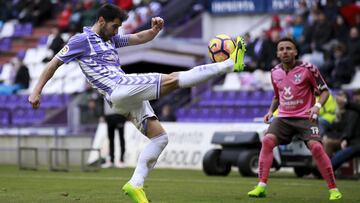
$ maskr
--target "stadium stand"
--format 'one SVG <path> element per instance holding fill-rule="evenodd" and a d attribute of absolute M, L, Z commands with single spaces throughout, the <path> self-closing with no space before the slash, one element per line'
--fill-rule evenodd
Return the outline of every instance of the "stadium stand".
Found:
<path fill-rule="evenodd" d="M 360 15 L 353 11 L 359 8 L 355 5 L 342 1 L 337 5 L 327 5 L 316 1 L 312 2 L 302 1 L 298 7 L 283 7 L 275 8 L 264 6 L 259 8 L 255 2 L 255 11 L 242 7 L 232 7 L 236 10 L 226 10 L 221 1 L 185 1 L 170 0 L 166 1 L 141 1 L 126 3 L 119 1 L 109 1 L 122 7 L 129 11 L 129 20 L 124 23 L 122 33 L 129 33 L 137 31 L 149 26 L 151 16 L 160 15 L 165 19 L 167 26 L 160 38 L 145 46 L 120 49 L 124 69 L 129 72 L 139 72 L 148 71 L 147 66 L 151 67 L 153 71 L 168 72 L 185 69 L 209 61 L 206 55 L 206 43 L 209 35 L 214 35 L 222 31 L 228 32 L 230 22 L 238 21 L 241 25 L 230 35 L 235 36 L 239 34 L 245 35 L 248 46 L 247 64 L 248 72 L 237 74 L 230 74 L 219 80 L 211 81 L 206 85 L 194 88 L 190 91 L 180 91 L 170 97 L 180 94 L 181 102 L 176 102 L 173 107 L 180 121 L 211 122 L 215 121 L 228 122 L 251 121 L 262 116 L 271 100 L 271 89 L 268 70 L 277 62 L 274 52 L 275 41 L 280 37 L 292 35 L 299 43 L 302 51 L 300 58 L 318 64 L 320 69 L 326 77 L 329 85 L 335 88 L 352 89 L 359 87 L 359 66 L 358 61 L 347 61 L 350 65 L 350 79 L 346 81 L 336 81 L 338 73 L 336 69 L 328 69 L 328 65 L 334 64 L 335 53 L 334 48 L 336 44 L 342 43 L 346 46 L 350 46 L 350 52 L 346 52 L 348 59 L 359 53 L 359 37 L 357 33 L 350 35 L 350 28 L 355 27 L 359 30 Z M 22 56 L 29 69 L 31 80 L 29 89 L 32 89 L 44 66 L 45 59 L 54 55 L 49 47 L 55 36 L 52 30 L 56 25 L 62 32 L 61 39 L 66 42 L 75 32 L 80 31 L 82 26 L 89 24 L 94 17 L 93 10 L 99 6 L 100 1 L 74 1 L 54 2 L 46 5 L 57 9 L 52 16 L 46 12 L 42 14 L 46 18 L 40 19 L 34 15 L 27 18 L 19 16 L 21 9 L 15 14 L 9 14 L 1 19 L 0 42 L 0 53 L 1 77 L 4 81 L 9 75 L 10 59 L 16 56 Z M 86 81 L 76 63 L 69 63 L 57 71 L 55 77 L 46 87 L 43 92 L 50 95 L 45 98 L 42 112 L 37 115 L 38 120 L 24 121 L 14 119 L 14 115 L 29 115 L 33 113 L 28 108 L 24 99 L 17 112 L 12 110 L 18 107 L 16 101 L 12 106 L 4 105 L 1 109 L 1 122 L 9 126 L 30 123 L 45 124 L 54 109 L 63 109 L 72 100 L 76 100 L 77 94 L 86 91 Z M 169 99 L 152 102 L 157 113 Z M 67 101 L 57 103 L 52 99 L 63 94 Z M 325 29 L 329 33 L 328 39 L 320 37 Z M 15 6 L 5 2 L 2 8 L 15 8 Z M 222 110 L 229 113 L 225 117 L 218 116 Z M 29 91 L 22 91 L 20 96 L 25 98 Z M 0 101 L 8 101 L 10 97 L 2 96 Z M 324 23 L 324 19 L 329 19 L 328 23 Z M 309 30 L 316 31 L 311 34 Z"/>

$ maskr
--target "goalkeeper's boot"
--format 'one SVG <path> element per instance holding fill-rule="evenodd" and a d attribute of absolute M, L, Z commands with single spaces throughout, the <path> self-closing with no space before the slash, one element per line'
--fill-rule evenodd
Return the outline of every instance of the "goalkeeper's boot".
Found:
<path fill-rule="evenodd" d="M 330 195 L 329 200 L 338 200 L 342 198 L 342 194 L 340 193 L 338 189 L 330 189 L 329 191 Z"/>
<path fill-rule="evenodd" d="M 133 186 L 128 182 L 122 187 L 122 189 L 126 195 L 127 195 L 136 203 L 149 203 L 149 202 L 144 191 L 142 187 L 138 188 Z"/>
<path fill-rule="evenodd" d="M 265 186 L 261 186 L 257 185 L 259 186 L 254 186 L 256 187 L 252 190 L 248 192 L 248 196 L 251 197 L 257 197 L 261 198 L 262 197 L 266 197 L 266 188 Z"/>
<path fill-rule="evenodd" d="M 245 66 L 244 59 L 245 54 L 246 50 L 246 45 L 243 38 L 239 36 L 236 39 L 236 46 L 235 50 L 231 53 L 230 57 L 234 62 L 234 72 L 238 72 L 243 71 Z"/>

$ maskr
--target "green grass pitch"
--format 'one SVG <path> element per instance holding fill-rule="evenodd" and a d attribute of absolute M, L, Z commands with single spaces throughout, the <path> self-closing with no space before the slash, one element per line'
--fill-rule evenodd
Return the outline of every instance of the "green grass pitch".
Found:
<path fill-rule="evenodd" d="M 245 178 L 240 176 L 235 170 L 227 177 L 209 177 L 204 175 L 202 171 L 184 170 L 154 169 L 148 178 L 145 187 L 148 197 L 152 203 L 247 203 L 255 202 L 273 203 L 315 203 L 328 202 L 328 193 L 325 181 L 311 178 L 296 178 L 292 173 L 272 173 L 270 177 L 267 198 L 259 199 L 248 198 L 246 194 L 256 183 L 256 178 Z M 132 174 L 133 169 L 103 169 L 98 172 L 82 172 L 75 170 L 68 172 L 50 172 L 45 169 L 37 171 L 19 171 L 16 166 L 8 166 L 0 165 L 0 203 L 17 202 L 45 202 L 57 202 L 116 203 L 130 203 L 128 197 L 123 194 L 120 189 Z M 356 180 L 338 180 L 338 186 L 343 194 L 343 199 L 336 202 L 345 202 L 347 203 L 354 202 L 360 203 L 360 181 Z"/>

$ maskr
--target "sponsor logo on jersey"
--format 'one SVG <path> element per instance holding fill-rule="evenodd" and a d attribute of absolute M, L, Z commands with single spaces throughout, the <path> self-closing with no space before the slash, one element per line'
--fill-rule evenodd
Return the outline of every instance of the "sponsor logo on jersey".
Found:
<path fill-rule="evenodd" d="M 284 95 L 283 96 L 285 100 L 290 100 L 294 98 L 294 96 L 293 96 L 291 91 L 291 87 L 284 87 Z"/>

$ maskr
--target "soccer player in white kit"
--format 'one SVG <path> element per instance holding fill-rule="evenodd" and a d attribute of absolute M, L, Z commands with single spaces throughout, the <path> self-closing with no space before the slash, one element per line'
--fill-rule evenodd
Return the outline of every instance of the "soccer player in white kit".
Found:
<path fill-rule="evenodd" d="M 159 156 L 168 142 L 168 137 L 164 129 L 159 122 L 148 100 L 152 100 L 157 99 L 179 88 L 186 88 L 191 87 L 206 81 L 211 78 L 230 72 L 234 72 L 242 71 L 244 67 L 245 44 L 241 37 L 237 37 L 236 43 L 237 47 L 228 60 L 218 63 L 203 65 L 195 67 L 188 71 L 176 72 L 169 74 L 151 73 L 147 74 L 129 75 L 122 71 L 118 53 L 116 49 L 121 47 L 142 44 L 154 39 L 164 25 L 163 19 L 159 17 L 152 18 L 151 28 L 137 33 L 124 35 L 118 35 L 118 29 L 127 18 L 127 13 L 116 6 L 109 4 L 105 4 L 98 11 L 95 24 L 91 27 L 84 27 L 83 32 L 73 36 L 63 48 L 46 66 L 29 98 L 32 107 L 36 109 L 40 106 L 40 98 L 43 87 L 61 65 L 76 60 L 79 64 L 81 69 L 90 84 L 102 94 L 106 101 L 116 109 L 118 113 L 128 117 L 137 128 L 151 141 L 139 155 L 138 162 L 134 172 L 131 178 L 122 188 L 125 193 L 135 202 L 147 203 L 148 200 L 143 189 L 144 180 L 150 171 L 154 166 Z"/>

